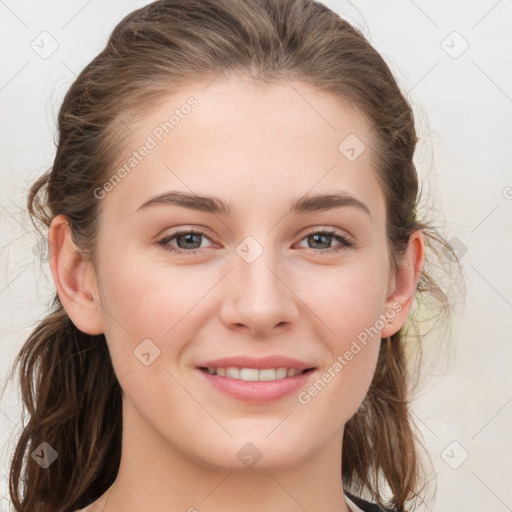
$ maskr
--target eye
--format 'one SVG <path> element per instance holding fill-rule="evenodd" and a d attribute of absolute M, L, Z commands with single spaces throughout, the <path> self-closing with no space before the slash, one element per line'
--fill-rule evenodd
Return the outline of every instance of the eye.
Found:
<path fill-rule="evenodd" d="M 182 254 L 192 254 L 201 249 L 201 239 L 204 238 L 210 240 L 204 232 L 190 229 L 179 231 L 169 234 L 157 241 L 157 244 L 161 246 L 165 250 L 175 253 Z M 169 242 L 176 240 L 177 248 Z"/>
<path fill-rule="evenodd" d="M 306 240 L 308 244 L 312 244 L 314 247 L 307 247 L 307 249 L 313 249 L 311 252 L 315 254 L 321 254 L 338 252 L 354 246 L 354 244 L 346 237 L 341 233 L 335 230 L 329 230 L 315 231 L 311 232 L 301 240 Z M 333 240 L 338 240 L 339 244 L 333 247 L 330 247 Z"/>
<path fill-rule="evenodd" d="M 177 254 L 182 254 L 191 255 L 205 248 L 202 244 L 202 239 L 211 240 L 203 231 L 189 229 L 175 232 L 167 235 L 157 241 L 157 244 L 167 251 Z M 308 245 L 312 243 L 313 247 L 306 247 L 312 254 L 318 254 L 335 253 L 354 246 L 354 243 L 349 240 L 341 233 L 335 230 L 327 230 L 313 231 L 307 234 L 302 240 L 307 240 Z M 331 247 L 333 239 L 339 242 L 336 246 Z M 174 240 L 176 245 L 172 244 Z"/>

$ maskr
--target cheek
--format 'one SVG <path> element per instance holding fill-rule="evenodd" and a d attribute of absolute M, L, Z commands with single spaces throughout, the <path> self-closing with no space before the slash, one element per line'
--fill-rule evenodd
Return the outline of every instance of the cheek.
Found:
<path fill-rule="evenodd" d="M 334 430 L 341 427 L 356 411 L 364 399 L 372 380 L 376 365 L 381 341 L 380 332 L 383 326 L 380 314 L 382 305 L 379 294 L 370 287 L 352 287 L 349 294 L 342 291 L 323 297 L 325 312 L 323 316 L 325 327 L 321 334 L 327 355 L 318 371 L 317 378 L 297 397 L 300 404 L 315 417 L 315 421 L 329 429 Z"/>
<path fill-rule="evenodd" d="M 385 324 L 381 317 L 385 302 L 387 278 L 383 265 L 378 263 L 373 265 L 354 265 L 349 268 L 338 269 L 328 278 L 315 281 L 316 285 L 310 288 L 308 294 L 308 304 L 323 322 L 320 335 L 329 355 L 319 372 L 318 379 L 298 397 L 300 403 L 307 408 L 311 405 L 317 411 L 320 421 L 342 423 L 348 420 L 355 412 L 363 400 L 371 383 L 377 360 L 381 341 L 380 332 Z"/>
<path fill-rule="evenodd" d="M 351 343 L 347 349 L 339 354 L 333 362 L 321 370 L 316 380 L 312 381 L 310 386 L 301 391 L 297 398 L 303 409 L 303 414 L 310 414 L 315 424 L 322 425 L 324 429 L 334 432 L 343 426 L 355 413 L 363 401 L 371 384 L 378 355 L 380 340 L 374 340 L 366 345 L 359 342 Z"/>
<path fill-rule="evenodd" d="M 378 262 L 371 264 L 367 261 L 338 268 L 328 272 L 317 271 L 308 281 L 309 285 L 304 285 L 300 296 L 307 297 L 307 304 L 316 315 L 322 319 L 331 344 L 341 349 L 349 341 L 367 328 L 374 326 L 380 314 L 384 312 L 388 277 L 383 265 Z"/>
<path fill-rule="evenodd" d="M 200 272 L 193 266 L 172 266 L 161 261 L 152 261 L 141 253 L 139 257 L 135 251 L 132 257 L 125 257 L 118 261 L 106 261 L 103 272 L 104 278 L 101 283 L 106 305 L 113 317 L 129 331 L 139 331 L 146 329 L 159 333 L 160 338 L 193 307 L 204 293 L 215 284 L 214 276 Z"/>
<path fill-rule="evenodd" d="M 201 310 L 200 299 L 213 285 L 208 277 L 192 271 L 156 267 L 145 262 L 126 259 L 117 264 L 105 265 L 102 273 L 104 277 L 99 284 L 103 315 L 105 334 L 108 341 L 114 365 L 118 367 L 120 373 L 124 373 L 129 369 L 140 369 L 140 363 L 135 357 L 138 350 L 149 350 L 152 357 L 170 352 L 177 353 L 186 339 L 190 337 L 190 319 Z"/>

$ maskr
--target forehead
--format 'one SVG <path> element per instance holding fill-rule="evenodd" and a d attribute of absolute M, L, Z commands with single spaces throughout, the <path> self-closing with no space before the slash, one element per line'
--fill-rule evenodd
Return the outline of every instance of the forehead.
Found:
<path fill-rule="evenodd" d="M 132 127 L 127 148 L 121 155 L 113 172 L 123 169 L 122 176 L 108 194 L 108 203 L 132 212 L 140 206 L 141 200 L 171 189 L 226 198 L 232 204 L 258 200 L 259 204 L 283 201 L 285 195 L 296 197 L 311 191 L 316 193 L 335 188 L 362 194 L 375 203 L 379 192 L 373 171 L 371 141 L 368 122 L 354 106 L 309 84 L 287 80 L 270 83 L 256 82 L 246 77 L 224 77 L 182 88 L 162 100 Z"/>

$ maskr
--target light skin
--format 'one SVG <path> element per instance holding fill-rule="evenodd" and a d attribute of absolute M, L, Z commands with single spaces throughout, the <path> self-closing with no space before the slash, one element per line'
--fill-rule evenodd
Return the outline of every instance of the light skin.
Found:
<path fill-rule="evenodd" d="M 63 306 L 79 330 L 92 334 L 105 333 L 115 371 L 123 390 L 123 440 L 120 472 L 112 487 L 85 511 L 89 512 L 182 511 L 301 511 L 348 512 L 341 481 L 341 452 L 344 426 L 365 398 L 375 369 L 380 341 L 398 331 L 408 316 L 424 260 L 423 235 L 415 232 L 397 269 L 392 262 L 386 240 L 384 195 L 376 178 L 368 122 L 359 112 L 337 98 L 298 81 L 259 85 L 249 79 L 224 77 L 174 93 L 133 128 L 128 156 L 142 145 L 154 128 L 194 95 L 199 104 L 115 187 L 101 199 L 101 222 L 96 265 L 84 258 L 71 241 L 68 224 L 62 216 L 54 218 L 49 232 L 52 275 Z M 248 403 L 226 395 L 211 386 L 196 367 L 200 361 L 238 355 L 286 355 L 309 363 L 316 368 L 302 390 L 306 390 L 346 352 L 359 334 L 392 309 L 395 315 L 343 368 L 307 405 L 298 402 L 297 392 L 269 403 Z M 167 203 L 138 209 L 147 200 L 168 190 L 218 198 L 232 207 L 233 214 L 213 214 Z M 341 192 L 365 204 L 368 210 L 353 204 L 326 210 L 295 214 L 289 207 L 303 196 Z M 368 148 L 351 162 L 337 147 L 350 133 L 356 135 Z M 133 353 L 145 338 L 159 348 L 160 356 L 146 367 Z M 264 251 L 249 264 L 236 250 L 247 237 L 252 237 Z M 262 456 L 254 466 L 245 466 L 236 453 L 250 441 Z M 206 236 L 172 238 L 173 231 L 201 230 Z M 345 247 L 336 236 L 310 236 L 332 230 L 353 244 Z M 189 253 L 176 255 L 157 243 L 167 235 L 167 245 Z M 338 252 L 324 252 L 342 246 Z"/>

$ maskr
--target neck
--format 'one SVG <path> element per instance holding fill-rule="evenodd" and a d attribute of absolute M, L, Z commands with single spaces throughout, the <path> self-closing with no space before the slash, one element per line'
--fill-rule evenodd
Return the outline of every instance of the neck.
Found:
<path fill-rule="evenodd" d="M 94 503 L 83 512 L 138 512 L 143 509 L 158 512 L 180 511 L 187 512 L 198 512 L 204 510 L 211 512 L 234 512 L 242 509 L 247 512 L 300 512 L 318 510 L 325 512 L 350 512 L 344 498 L 341 477 L 341 453 L 343 430 L 334 437 L 317 453 L 291 467 L 282 468 L 258 466 L 243 470 L 231 470 L 209 466 L 182 453 L 151 429 L 130 406 L 125 404 L 122 453 L 119 471 L 115 483 Z"/>

